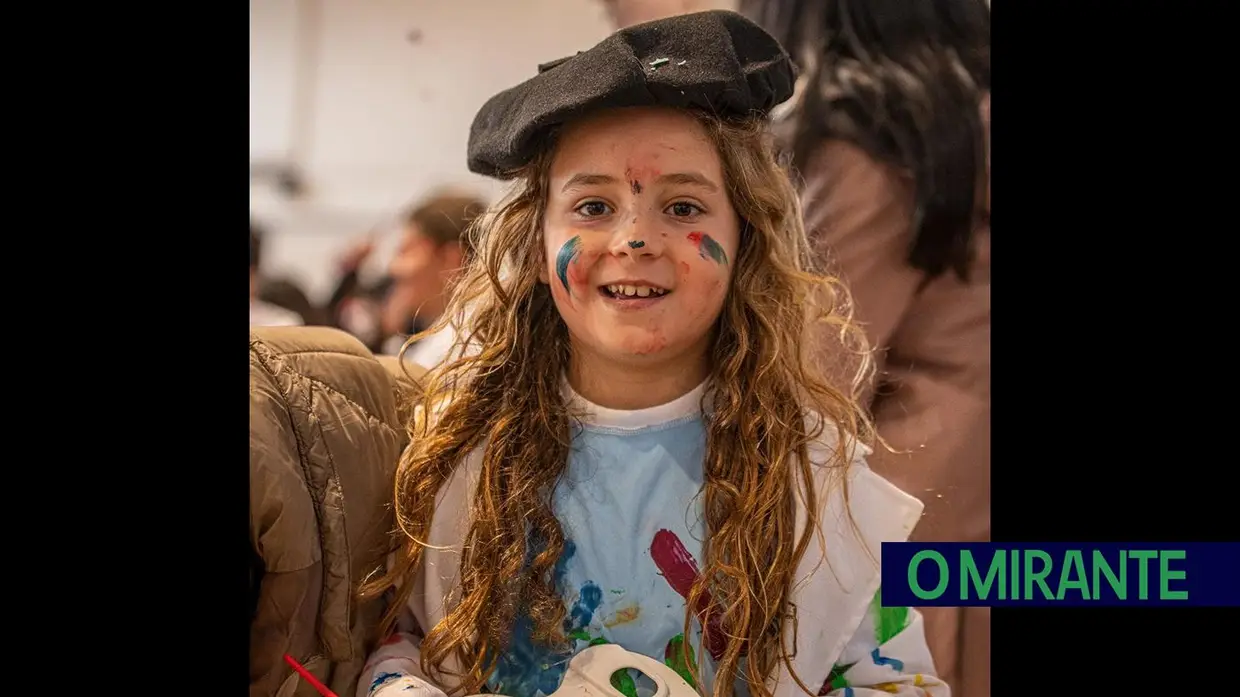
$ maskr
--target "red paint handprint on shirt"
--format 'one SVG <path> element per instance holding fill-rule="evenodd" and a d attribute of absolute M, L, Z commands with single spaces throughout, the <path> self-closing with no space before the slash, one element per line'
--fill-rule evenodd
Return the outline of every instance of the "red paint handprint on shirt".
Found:
<path fill-rule="evenodd" d="M 687 600 L 693 584 L 700 574 L 695 560 L 675 534 L 668 530 L 662 529 L 656 532 L 650 548 L 651 557 L 657 567 L 674 591 Z M 712 609 L 713 602 L 709 591 L 704 591 L 699 597 L 694 612 L 702 621 L 704 643 L 712 658 L 717 661 L 722 658 L 726 645 L 726 637 L 720 625 L 720 614 Z"/>

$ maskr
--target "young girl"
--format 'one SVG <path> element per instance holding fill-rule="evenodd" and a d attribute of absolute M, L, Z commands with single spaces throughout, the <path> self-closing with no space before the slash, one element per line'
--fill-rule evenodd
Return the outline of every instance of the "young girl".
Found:
<path fill-rule="evenodd" d="M 810 274 L 808 247 L 794 188 L 773 157 L 766 114 L 792 93 L 790 59 L 770 36 L 734 12 L 706 12 L 636 25 L 571 58 L 541 67 L 540 75 L 492 99 L 479 113 L 471 133 L 469 161 L 473 171 L 516 180 L 514 192 L 474 226 L 476 255 L 446 315 L 465 329 L 458 341 L 474 350 L 432 372 L 397 474 L 396 511 L 406 541 L 386 576 L 370 585 L 369 593 L 395 589 L 381 644 L 364 670 L 358 696 L 498 693 L 512 697 L 545 697 L 556 691 L 574 654 L 606 642 L 666 663 L 703 695 L 949 695 L 931 665 L 918 613 L 879 604 L 879 544 L 908 538 L 922 505 L 865 468 L 867 422 L 854 400 L 816 375 L 804 340 L 812 322 L 824 319 L 862 342 L 833 281 Z M 621 670 L 610 677 L 613 688 L 627 697 L 649 693 L 640 677 Z"/>

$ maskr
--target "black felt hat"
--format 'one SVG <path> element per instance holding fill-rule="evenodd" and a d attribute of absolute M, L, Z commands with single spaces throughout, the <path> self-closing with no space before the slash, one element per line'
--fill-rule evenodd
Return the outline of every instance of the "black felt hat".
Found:
<path fill-rule="evenodd" d="M 718 10 L 677 16 L 636 25 L 617 32 L 587 51 L 540 66 L 538 75 L 489 99 L 472 123 L 468 149 L 468 167 L 472 172 L 503 179 L 532 159 L 542 134 L 548 129 L 580 115 L 603 108 L 650 106 L 699 108 L 724 117 L 763 115 L 793 95 L 794 69 L 788 54 L 772 36 L 738 13 Z"/>

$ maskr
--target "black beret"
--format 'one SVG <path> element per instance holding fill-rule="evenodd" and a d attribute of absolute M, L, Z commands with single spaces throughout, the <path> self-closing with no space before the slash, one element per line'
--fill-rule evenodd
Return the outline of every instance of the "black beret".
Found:
<path fill-rule="evenodd" d="M 736 12 L 717 10 L 676 16 L 632 26 L 615 33 L 587 51 L 540 66 L 536 76 L 487 100 L 472 123 L 468 147 L 468 168 L 475 173 L 503 179 L 532 159 L 543 132 L 587 112 L 605 108 L 656 106 L 702 109 L 726 118 L 754 114 L 766 117 L 771 109 L 792 96 L 795 77 L 791 59 L 776 39 Z"/>

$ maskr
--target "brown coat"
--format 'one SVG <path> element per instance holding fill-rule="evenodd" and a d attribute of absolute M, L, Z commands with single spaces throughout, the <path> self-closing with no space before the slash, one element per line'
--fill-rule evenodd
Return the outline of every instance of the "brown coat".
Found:
<path fill-rule="evenodd" d="M 847 282 L 856 303 L 857 314 L 878 354 L 879 386 L 871 408 L 880 434 L 897 453 L 878 448 L 871 458 L 872 468 L 925 503 L 925 513 L 912 538 L 925 541 L 984 541 L 990 538 L 990 427 L 990 239 L 988 223 L 981 223 L 976 235 L 977 253 L 970 284 L 962 282 L 951 272 L 923 285 L 924 275 L 908 264 L 914 197 L 912 183 L 893 168 L 879 162 L 854 145 L 839 140 L 824 143 L 806 166 L 805 217 L 817 254 Z M 952 685 L 954 697 L 986 697 L 989 693 L 989 619 L 986 611 L 925 608 L 928 638 L 940 674 Z M 960 628 L 976 619 L 982 633 L 976 638 Z"/>
<path fill-rule="evenodd" d="M 358 581 L 382 565 L 390 540 L 394 467 L 407 440 L 398 411 L 398 398 L 409 386 L 393 376 L 394 365 L 383 366 L 357 340 L 340 331 L 319 327 L 251 328 L 250 351 L 250 542 L 257 569 L 252 579 L 255 607 L 251 622 L 250 697 L 312 697 L 319 693 L 293 673 L 282 657 L 287 652 L 340 695 L 350 694 L 371 648 L 379 606 L 357 604 Z"/>

